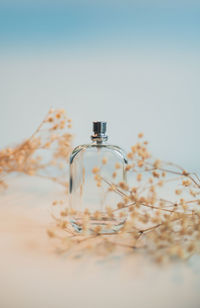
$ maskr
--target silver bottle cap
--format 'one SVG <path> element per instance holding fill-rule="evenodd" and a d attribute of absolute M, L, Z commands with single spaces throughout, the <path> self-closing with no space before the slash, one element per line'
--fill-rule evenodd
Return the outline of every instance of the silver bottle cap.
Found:
<path fill-rule="evenodd" d="M 95 141 L 96 140 L 98 142 L 102 142 L 107 140 L 108 138 L 108 136 L 106 134 L 107 122 L 101 121 L 96 121 L 94 122 L 93 123 L 93 136 L 92 134 L 91 139 Z"/>

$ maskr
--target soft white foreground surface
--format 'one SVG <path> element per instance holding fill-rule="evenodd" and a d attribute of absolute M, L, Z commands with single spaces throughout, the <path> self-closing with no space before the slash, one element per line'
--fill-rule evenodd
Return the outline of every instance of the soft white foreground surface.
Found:
<path fill-rule="evenodd" d="M 0 194 L 0 308 L 49 308 L 53 307 L 60 308 L 81 307 L 85 308 L 96 307 L 135 307 L 144 308 L 148 307 L 159 308 L 185 307 L 196 308 L 200 307 L 200 257 L 194 257 L 187 263 L 179 263 L 168 265 L 164 267 L 158 266 L 152 263 L 146 258 L 131 254 L 124 258 L 119 256 L 109 257 L 104 260 L 86 256 L 75 260 L 63 255 L 56 255 L 54 251 L 54 242 L 46 236 L 46 229 L 52 222 L 50 216 L 51 201 L 64 196 L 60 187 L 49 181 L 25 177 L 9 179 L 9 189 Z"/>

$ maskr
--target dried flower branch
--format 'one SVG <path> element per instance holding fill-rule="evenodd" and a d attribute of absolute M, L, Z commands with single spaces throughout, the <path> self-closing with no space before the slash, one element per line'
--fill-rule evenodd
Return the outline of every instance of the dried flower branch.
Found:
<path fill-rule="evenodd" d="M 99 181 L 104 181 L 108 186 L 108 190 L 114 191 L 121 196 L 121 201 L 117 204 L 115 209 L 106 208 L 105 212 L 91 213 L 86 209 L 83 213 L 74 211 L 72 212 L 68 211 L 65 216 L 56 217 L 56 224 L 53 237 L 57 238 L 57 232 L 67 232 L 62 241 L 64 245 L 63 251 L 67 251 L 74 254 L 88 250 L 96 253 L 107 254 L 120 247 L 124 250 L 141 251 L 150 254 L 159 262 L 175 257 L 186 259 L 195 253 L 200 253 L 200 200 L 199 196 L 200 192 L 200 182 L 199 177 L 195 174 L 188 172 L 178 165 L 153 159 L 147 149 L 147 141 L 142 142 L 143 134 L 139 134 L 139 141 L 133 146 L 127 156 L 129 160 L 129 164 L 126 168 L 127 172 L 130 174 L 134 184 L 130 187 L 124 182 L 117 183 L 111 182 L 101 176 L 99 167 L 94 167 L 93 172 Z M 122 226 L 117 229 L 111 228 L 118 216 L 124 219 Z M 75 229 L 72 222 L 74 216 L 79 217 L 80 225 L 80 230 Z M 103 228 L 102 221 L 106 222 Z M 121 168 L 117 164 L 116 169 Z M 167 190 L 167 196 L 170 200 L 165 197 Z M 108 231 L 110 222 L 110 227 L 111 231 Z"/>
<path fill-rule="evenodd" d="M 72 135 L 64 130 L 65 127 L 71 125 L 71 119 L 67 117 L 64 110 L 56 110 L 50 109 L 46 116 L 31 137 L 15 147 L 10 147 L 0 150 L 0 188 L 6 188 L 6 177 L 12 173 L 23 173 L 29 175 L 34 175 L 47 178 L 65 185 L 67 185 L 65 172 L 67 164 L 65 162 L 70 158 Z"/>

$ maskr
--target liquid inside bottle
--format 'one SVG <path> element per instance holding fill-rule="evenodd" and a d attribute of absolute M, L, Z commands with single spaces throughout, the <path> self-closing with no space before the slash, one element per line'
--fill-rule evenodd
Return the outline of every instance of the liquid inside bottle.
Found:
<path fill-rule="evenodd" d="M 92 232 L 93 229 L 98 226 L 99 232 L 110 232 L 119 229 L 123 224 L 126 218 L 127 217 L 120 217 L 119 213 L 117 213 L 117 204 L 121 201 L 123 196 L 116 191 L 115 185 L 120 182 L 126 182 L 126 168 L 127 160 L 123 150 L 119 147 L 107 143 L 106 128 L 106 122 L 93 122 L 93 134 L 91 137 L 93 143 L 78 146 L 73 151 L 70 158 L 70 180 L 69 189 L 70 205 L 72 216 L 71 222 L 75 229 L 80 232 L 85 228 L 86 223 L 88 227 L 88 230 Z"/>

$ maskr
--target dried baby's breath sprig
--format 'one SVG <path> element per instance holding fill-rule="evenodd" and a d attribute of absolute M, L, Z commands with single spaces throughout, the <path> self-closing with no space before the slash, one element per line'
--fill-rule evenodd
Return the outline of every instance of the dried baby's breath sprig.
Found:
<path fill-rule="evenodd" d="M 56 110 L 50 109 L 46 116 L 32 135 L 32 136 L 17 146 L 9 147 L 0 150 L 0 186 L 5 189 L 6 185 L 6 176 L 14 172 L 44 177 L 57 182 L 63 185 L 67 188 L 66 176 L 64 177 L 66 170 L 66 162 L 69 158 L 71 150 L 72 134 L 67 132 L 65 128 L 67 123 L 72 121 L 67 116 L 63 109 Z"/>
<path fill-rule="evenodd" d="M 73 237 L 70 236 L 71 233 L 66 229 L 67 234 L 66 241 L 70 241 L 70 250 L 73 254 L 73 247 L 82 251 L 82 254 L 86 250 L 92 251 L 98 254 L 100 246 L 104 254 L 112 253 L 116 250 L 121 249 L 124 251 L 136 251 L 147 252 L 150 256 L 151 254 L 157 263 L 176 258 L 187 259 L 195 253 L 200 253 L 200 180 L 196 173 L 191 173 L 177 165 L 159 160 L 154 160 L 147 149 L 148 142 L 139 141 L 133 146 L 127 156 L 129 160 L 129 167 L 125 169 L 130 175 L 133 181 L 133 186 L 129 185 L 125 182 L 114 183 L 116 170 L 114 170 L 112 175 L 113 183 L 101 176 L 101 171 L 99 167 L 94 167 L 93 171 L 96 181 L 105 182 L 108 186 L 108 191 L 114 192 L 121 197 L 121 201 L 117 203 L 115 209 L 106 206 L 105 211 L 92 213 L 86 209 L 87 215 L 87 231 L 83 233 L 81 230 L 81 215 L 79 212 L 80 230 L 73 229 Z M 122 222 L 121 227 L 115 229 L 116 218 L 120 218 Z M 164 196 L 167 189 L 169 200 Z M 144 135 L 138 135 L 140 141 Z M 114 167 L 118 170 L 118 165 Z M 70 215 L 66 218 L 70 220 Z"/>

